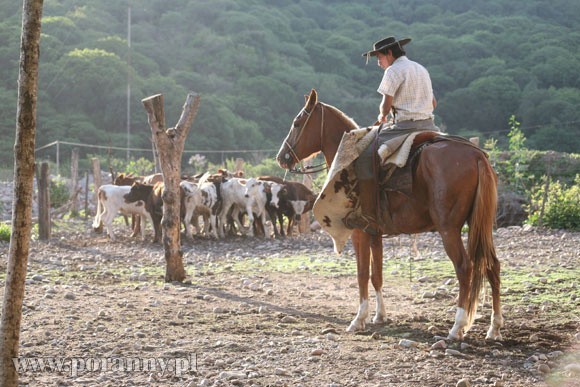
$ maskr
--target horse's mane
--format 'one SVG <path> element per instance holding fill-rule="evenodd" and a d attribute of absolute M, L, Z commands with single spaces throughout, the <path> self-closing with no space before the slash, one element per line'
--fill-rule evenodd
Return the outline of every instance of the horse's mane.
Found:
<path fill-rule="evenodd" d="M 323 105 L 336 113 L 342 121 L 344 121 L 355 128 L 359 128 L 359 125 L 352 118 L 348 116 L 339 109 L 332 105 L 326 104 L 327 103 L 322 103 Z"/>

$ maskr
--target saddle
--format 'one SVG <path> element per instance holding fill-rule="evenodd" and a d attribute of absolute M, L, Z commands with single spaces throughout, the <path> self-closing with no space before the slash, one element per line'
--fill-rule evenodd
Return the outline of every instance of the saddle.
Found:
<path fill-rule="evenodd" d="M 381 222 L 384 230 L 393 230 L 394 226 L 389 211 L 388 191 L 392 191 L 401 193 L 408 197 L 411 196 L 413 189 L 413 176 L 422 152 L 425 148 L 432 144 L 443 141 L 453 141 L 465 144 L 481 149 L 467 139 L 459 136 L 445 135 L 435 132 L 424 132 L 415 136 L 406 164 L 402 167 L 398 167 L 393 164 L 381 165 L 378 159 L 374 160 L 374 170 L 376 171 L 378 187 L 378 206 Z"/>

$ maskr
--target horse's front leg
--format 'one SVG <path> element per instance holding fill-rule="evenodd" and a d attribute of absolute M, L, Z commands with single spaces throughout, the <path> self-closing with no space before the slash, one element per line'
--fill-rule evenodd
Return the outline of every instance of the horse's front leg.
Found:
<path fill-rule="evenodd" d="M 376 313 L 373 319 L 373 323 L 378 324 L 386 322 L 386 312 L 382 293 L 383 279 L 383 252 L 382 235 L 377 235 L 375 236 L 371 236 L 370 247 L 372 255 L 371 260 L 372 258 L 371 267 L 372 267 L 371 280 L 376 293 Z"/>
<path fill-rule="evenodd" d="M 369 311 L 368 283 L 369 283 L 370 249 L 371 236 L 359 229 L 354 229 L 352 236 L 352 241 L 356 256 L 357 262 L 357 275 L 359 290 L 359 308 L 356 316 L 347 329 L 348 332 L 354 332 L 364 330 Z"/>

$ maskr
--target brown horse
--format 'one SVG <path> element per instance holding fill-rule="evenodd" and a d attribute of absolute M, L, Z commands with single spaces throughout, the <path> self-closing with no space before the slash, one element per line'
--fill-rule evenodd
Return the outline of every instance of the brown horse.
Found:
<path fill-rule="evenodd" d="M 496 176 L 485 154 L 480 150 L 470 145 L 451 141 L 442 141 L 427 146 L 422 150 L 413 173 L 413 187 L 410 196 L 394 191 L 387 191 L 388 207 L 393 226 L 387 235 L 412 234 L 436 230 L 441 236 L 445 250 L 453 263 L 460 287 L 454 326 L 450 330 L 448 338 L 461 340 L 473 323 L 481 288 L 486 277 L 491 285 L 493 305 L 490 327 L 485 338 L 501 341 L 500 327 L 504 326 L 500 303 L 500 264 L 496 256 L 492 234 L 497 202 L 497 185 Z M 323 153 L 327 166 L 331 165 L 336 155 L 344 133 L 358 128 L 355 122 L 333 106 L 319 102 L 314 88 L 306 99 L 305 105 L 294 119 L 291 128 L 278 153 L 277 160 L 281 167 L 290 170 L 302 160 L 319 152 Z M 373 236 L 359 229 L 354 229 L 351 236 L 357 259 L 357 268 L 360 302 L 357 315 L 348 327 L 348 331 L 364 330 L 369 311 L 368 283 L 370 278 L 376 293 L 376 314 L 372 322 L 381 323 L 387 320 L 382 294 L 382 269 L 383 247 L 381 235 Z M 461 230 L 466 221 L 469 227 L 467 251 L 461 238 Z M 330 223 L 327 219 L 318 219 L 320 223 Z M 321 195 L 317 201 L 324 200 Z"/>

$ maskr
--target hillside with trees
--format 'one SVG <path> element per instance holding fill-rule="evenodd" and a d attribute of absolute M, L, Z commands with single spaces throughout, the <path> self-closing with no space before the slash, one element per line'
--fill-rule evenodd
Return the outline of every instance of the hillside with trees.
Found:
<path fill-rule="evenodd" d="M 286 134 L 293 117 L 303 104 L 303 95 L 315 87 L 323 101 L 338 107 L 364 126 L 373 123 L 380 98 L 376 91 L 382 70 L 361 56 L 376 41 L 388 35 L 414 38 L 407 48 L 408 57 L 421 63 L 430 70 L 438 102 L 436 122 L 449 133 L 506 140 L 511 114 L 516 117 L 531 149 L 576 152 L 580 151 L 580 24 L 580 2 L 573 0 L 538 1 L 478 0 L 467 2 L 460 0 L 395 0 L 379 1 L 305 0 L 293 2 L 274 0 L 119 1 L 45 0 L 42 26 L 37 147 L 57 140 L 99 145 L 127 146 L 127 131 L 131 147 L 151 149 L 148 126 L 141 99 L 156 93 L 164 93 L 168 126 L 176 123 L 189 90 L 202 94 L 200 110 L 187 142 L 186 149 L 211 150 L 276 149 Z M 12 165 L 21 15 L 21 4 L 17 1 L 0 3 L 0 95 L 1 165 Z M 127 90 L 130 83 L 130 121 L 127 117 Z"/>

